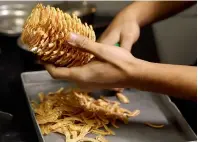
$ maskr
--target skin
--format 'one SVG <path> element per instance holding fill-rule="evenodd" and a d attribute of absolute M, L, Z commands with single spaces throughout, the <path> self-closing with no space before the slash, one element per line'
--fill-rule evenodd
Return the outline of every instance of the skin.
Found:
<path fill-rule="evenodd" d="M 136 58 L 129 52 L 131 46 L 139 37 L 139 29 L 143 26 L 165 18 L 183 10 L 183 9 L 192 5 L 192 3 L 188 2 L 136 2 L 127 7 L 119 13 L 107 29 L 99 40 L 102 43 L 94 42 L 85 37 L 71 33 L 67 41 L 72 45 L 79 49 L 95 54 L 96 60 L 84 66 L 68 68 L 60 67 L 56 67 L 52 65 L 44 65 L 53 78 L 75 82 L 79 88 L 86 90 L 121 88 L 136 88 L 140 90 L 149 91 L 165 94 L 176 97 L 187 99 L 196 100 L 197 90 L 196 71 L 196 67 L 153 63 L 141 60 Z M 120 40 L 122 49 L 111 45 Z"/>
<path fill-rule="evenodd" d="M 171 2 L 163 1 L 156 1 L 152 2 L 150 1 L 146 2 L 134 2 L 130 5 L 126 7 L 118 13 L 111 23 L 98 40 L 98 42 L 106 44 L 113 45 L 119 42 L 121 43 L 121 47 L 122 47 L 128 50 L 131 50 L 132 45 L 137 41 L 140 35 L 140 28 L 146 25 L 154 23 L 161 20 L 165 19 L 178 13 L 187 8 L 188 8 L 196 3 L 196 0 L 195 2 L 189 1 L 169 1 Z"/>

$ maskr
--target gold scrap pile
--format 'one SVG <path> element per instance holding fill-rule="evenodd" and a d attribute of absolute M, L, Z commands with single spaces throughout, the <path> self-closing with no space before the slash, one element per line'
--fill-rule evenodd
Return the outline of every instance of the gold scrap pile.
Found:
<path fill-rule="evenodd" d="M 54 64 L 57 66 L 61 66 L 70 67 L 78 66 L 86 64 L 93 58 L 92 54 L 82 51 L 74 47 L 67 42 L 67 39 L 70 32 L 73 32 L 79 34 L 88 38 L 91 40 L 95 41 L 96 39 L 95 33 L 91 25 L 89 27 L 86 22 L 84 25 L 79 18 L 75 15 L 70 16 L 70 15 L 57 8 L 52 7 L 48 5 L 46 7 L 39 3 L 32 11 L 30 15 L 27 19 L 24 25 L 21 36 L 21 41 L 28 46 L 31 51 L 38 55 L 40 60 Z"/>
<path fill-rule="evenodd" d="M 40 127 L 43 135 L 46 135 L 52 132 L 59 133 L 65 135 L 66 142 L 80 142 L 84 141 L 97 142 L 108 142 L 104 137 L 106 135 L 115 135 L 115 132 L 109 128 L 109 124 L 117 128 L 120 128 L 116 124 L 116 120 L 120 120 L 127 124 L 129 117 L 134 117 L 139 115 L 140 111 L 136 110 L 132 112 L 126 109 L 120 107 L 120 103 L 119 102 L 107 100 L 106 98 L 102 97 L 99 99 L 95 99 L 87 94 L 89 93 L 72 90 L 66 91 L 62 88 L 58 90 L 58 91 L 46 94 L 42 93 L 39 93 L 40 103 L 32 102 L 32 107 L 35 113 L 36 120 Z M 89 133 L 95 134 L 97 138 L 91 138 L 87 137 L 87 134 L 91 134 Z"/>

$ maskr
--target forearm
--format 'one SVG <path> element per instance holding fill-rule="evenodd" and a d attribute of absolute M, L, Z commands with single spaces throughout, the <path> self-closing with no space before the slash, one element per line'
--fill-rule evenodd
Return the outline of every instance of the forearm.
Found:
<path fill-rule="evenodd" d="M 149 1 L 147 2 L 135 2 L 130 5 L 123 10 L 125 12 L 120 12 L 122 13 L 126 13 L 128 16 L 129 20 L 132 19 L 138 20 L 137 21 L 141 27 L 146 25 L 149 24 L 162 20 L 178 13 L 191 6 L 197 2 L 187 1 L 155 1 L 153 2 Z"/>
<path fill-rule="evenodd" d="M 176 97 L 187 99 L 196 100 L 197 94 L 197 74 L 196 67 L 178 65 L 174 65 L 162 64 L 145 62 L 143 61 L 144 62 L 141 67 L 141 71 L 140 69 L 137 74 L 139 76 L 139 80 L 136 87 L 141 90 L 150 91 L 165 94 Z"/>

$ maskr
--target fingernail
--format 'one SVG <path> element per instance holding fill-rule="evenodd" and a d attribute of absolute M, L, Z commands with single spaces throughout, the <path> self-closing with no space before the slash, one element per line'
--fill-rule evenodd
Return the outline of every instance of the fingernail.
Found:
<path fill-rule="evenodd" d="M 78 36 L 74 33 L 70 33 L 68 38 L 68 42 L 73 44 L 75 41 L 77 37 Z"/>

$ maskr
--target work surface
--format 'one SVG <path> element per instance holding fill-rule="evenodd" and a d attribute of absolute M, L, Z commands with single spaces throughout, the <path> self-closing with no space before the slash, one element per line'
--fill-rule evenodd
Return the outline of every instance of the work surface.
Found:
<path fill-rule="evenodd" d="M 174 104 L 171 103 L 170 99 L 166 96 L 145 92 L 130 89 L 123 92 L 130 100 L 130 104 L 122 104 L 121 106 L 128 109 L 132 111 L 137 109 L 140 110 L 140 114 L 136 117 L 130 119 L 128 125 L 120 124 L 120 129 L 112 128 L 112 129 L 117 134 L 114 136 L 107 136 L 107 139 L 111 142 L 127 142 L 131 141 L 136 142 L 168 142 L 166 141 L 173 142 L 182 142 L 196 140 L 196 137 L 180 113 L 177 109 Z M 67 82 L 63 81 L 53 80 L 50 76 L 46 71 L 41 71 L 37 72 L 28 72 L 22 74 L 22 78 L 26 94 L 29 101 L 39 101 L 37 94 L 40 92 L 46 93 L 55 91 L 62 87 L 70 88 L 71 84 Z M 55 134 L 49 135 L 44 137 L 46 142 L 52 142 L 56 140 L 60 142 L 64 142 L 64 138 L 59 135 Z M 102 91 L 92 93 L 92 97 L 98 98 L 101 94 L 107 97 L 111 100 L 116 100 L 116 96 L 110 96 L 111 94 L 102 90 Z M 166 127 L 159 129 L 152 128 L 143 124 L 146 122 L 164 124 Z M 39 132 L 38 126 L 36 123 L 33 112 L 32 113 L 32 117 L 35 122 L 35 128 L 41 141 L 42 141 L 42 137 Z"/>
<path fill-rule="evenodd" d="M 19 47 L 17 45 L 17 37 L 7 37 L 3 35 L 0 35 L 1 50 L 0 53 L 0 97 L 1 95 L 0 104 L 0 110 L 10 113 L 14 115 L 12 126 L 7 133 L 9 134 L 9 138 L 6 142 L 12 141 L 13 139 L 17 142 L 37 142 L 38 140 L 28 108 L 25 98 L 24 92 L 22 88 L 22 84 L 20 74 L 25 71 L 31 71 L 42 70 L 43 68 L 42 66 L 36 65 L 30 62 L 26 58 L 21 55 Z M 152 61 L 158 61 L 158 58 L 156 58 L 156 48 L 153 39 L 152 30 L 149 26 L 142 34 L 142 38 L 137 45 L 141 48 L 132 48 L 136 51 L 136 55 L 144 59 Z M 193 113 L 189 113 L 188 109 L 185 109 L 185 112 L 190 115 L 188 122 L 194 124 L 196 117 L 196 111 L 194 116 Z M 113 17 L 99 18 L 97 16 L 96 21 L 110 21 Z M 96 34 L 99 35 L 104 31 L 105 27 L 96 30 Z M 182 107 L 185 107 L 184 103 L 180 103 Z M 150 55 L 145 53 L 153 53 Z M 143 50 L 145 54 L 141 54 L 142 53 Z M 146 47 L 146 49 L 142 48 Z"/>

